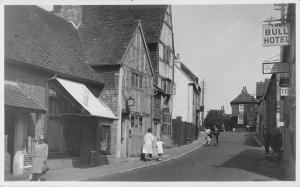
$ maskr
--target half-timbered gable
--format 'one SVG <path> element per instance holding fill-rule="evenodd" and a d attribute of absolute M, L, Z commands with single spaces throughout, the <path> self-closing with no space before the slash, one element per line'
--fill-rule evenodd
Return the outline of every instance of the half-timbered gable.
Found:
<path fill-rule="evenodd" d="M 101 97 L 119 118 L 119 121 L 114 124 L 112 128 L 112 144 L 116 148 L 112 152 L 121 157 L 125 157 L 139 155 L 142 144 L 142 137 L 146 132 L 148 127 L 152 127 L 152 105 L 153 83 L 153 72 L 151 63 L 141 24 L 138 20 L 123 22 L 111 22 L 107 23 L 99 22 L 84 22 L 79 28 L 79 30 L 87 57 L 90 64 L 96 71 L 105 83 Z"/>

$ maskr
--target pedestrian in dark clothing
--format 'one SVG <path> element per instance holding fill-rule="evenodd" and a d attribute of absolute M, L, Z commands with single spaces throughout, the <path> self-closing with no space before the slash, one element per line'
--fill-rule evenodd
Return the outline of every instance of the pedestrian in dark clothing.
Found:
<path fill-rule="evenodd" d="M 268 131 L 267 131 L 264 136 L 264 145 L 266 154 L 269 154 L 269 149 L 271 142 L 271 133 Z"/>
<path fill-rule="evenodd" d="M 271 146 L 273 151 L 278 155 L 278 159 L 282 158 L 281 157 L 281 148 L 283 144 L 282 136 L 280 130 L 278 129 L 276 129 L 275 133 L 272 138 L 272 144 Z"/>
<path fill-rule="evenodd" d="M 215 137 L 216 143 L 218 146 L 218 140 L 220 132 L 218 128 L 215 126 L 214 125 L 213 133 Z"/>
<path fill-rule="evenodd" d="M 47 162 L 48 154 L 48 145 L 43 141 L 45 140 L 44 136 L 41 135 L 39 138 L 38 142 L 34 147 L 32 162 L 32 168 L 31 172 L 30 181 L 40 181 L 41 179 L 42 174 L 43 174 L 49 170 L 49 169 L 46 163 Z"/>

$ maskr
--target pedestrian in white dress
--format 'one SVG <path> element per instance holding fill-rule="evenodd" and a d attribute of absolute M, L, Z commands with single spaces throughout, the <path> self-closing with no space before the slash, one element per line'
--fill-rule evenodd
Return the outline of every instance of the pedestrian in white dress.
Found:
<path fill-rule="evenodd" d="M 143 147 L 142 152 L 145 156 L 145 161 L 150 160 L 151 160 L 151 157 L 153 153 L 152 146 L 152 141 L 154 141 L 154 137 L 152 133 L 152 129 L 150 128 L 149 128 L 147 133 L 144 136 L 144 143 Z"/>
<path fill-rule="evenodd" d="M 210 145 L 211 139 L 211 131 L 209 128 L 205 130 L 206 136 L 205 137 L 205 141 L 207 146 Z"/>

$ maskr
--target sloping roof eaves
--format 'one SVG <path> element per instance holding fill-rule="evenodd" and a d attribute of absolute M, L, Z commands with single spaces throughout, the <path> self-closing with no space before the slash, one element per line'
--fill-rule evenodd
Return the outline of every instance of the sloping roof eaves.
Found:
<path fill-rule="evenodd" d="M 235 99 L 230 102 L 232 104 L 236 104 L 241 103 L 239 104 L 246 103 L 256 103 L 260 102 L 248 93 L 247 92 L 243 92 L 239 94 Z"/>
<path fill-rule="evenodd" d="M 83 20 L 82 25 L 94 25 L 114 23 L 121 23 L 132 22 L 137 20 L 141 20 L 142 25 L 147 43 L 157 43 L 159 40 L 164 20 L 168 5 L 103 5 L 95 6 L 86 5 L 82 6 L 86 16 L 83 16 Z"/>
<path fill-rule="evenodd" d="M 198 84 L 198 77 L 193 73 L 192 72 L 185 64 L 181 63 L 180 69 L 194 82 Z"/>
<path fill-rule="evenodd" d="M 36 6 L 22 5 L 24 6 L 14 5 L 5 5 L 5 56 L 6 58 L 37 66 L 59 73 L 61 73 L 102 83 L 101 79 L 97 75 L 88 64 L 84 55 L 77 30 L 72 25 L 72 24 Z"/>
<path fill-rule="evenodd" d="M 33 101 L 33 99 L 25 95 L 17 85 L 9 84 L 5 84 L 5 88 L 4 90 L 5 94 L 4 103 L 5 101 L 5 106 L 9 106 L 14 107 L 27 109 L 40 111 L 41 112 L 45 112 L 46 110 Z"/>

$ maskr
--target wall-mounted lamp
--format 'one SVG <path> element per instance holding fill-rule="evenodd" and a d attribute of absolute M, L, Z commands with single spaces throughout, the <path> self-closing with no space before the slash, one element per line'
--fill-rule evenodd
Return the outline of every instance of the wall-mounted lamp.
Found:
<path fill-rule="evenodd" d="M 128 106 L 134 106 L 135 104 L 135 99 L 130 96 L 127 101 L 128 101 Z"/>

